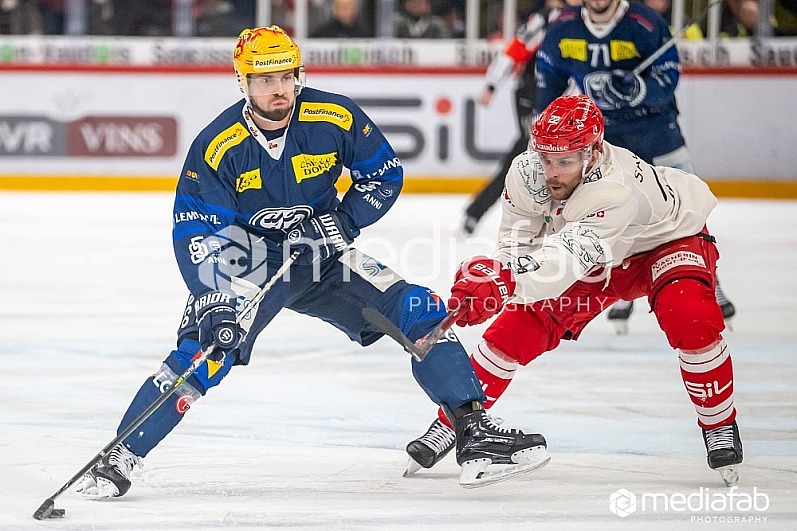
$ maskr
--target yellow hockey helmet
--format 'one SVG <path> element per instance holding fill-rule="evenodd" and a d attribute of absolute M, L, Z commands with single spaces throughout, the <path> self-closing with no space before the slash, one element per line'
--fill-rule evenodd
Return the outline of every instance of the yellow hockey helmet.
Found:
<path fill-rule="evenodd" d="M 275 25 L 244 30 L 239 35 L 233 55 L 233 63 L 238 79 L 241 90 L 249 97 L 247 75 L 281 71 L 293 68 L 297 80 L 296 91 L 297 95 L 304 85 L 304 72 L 299 47 L 283 29 Z"/>

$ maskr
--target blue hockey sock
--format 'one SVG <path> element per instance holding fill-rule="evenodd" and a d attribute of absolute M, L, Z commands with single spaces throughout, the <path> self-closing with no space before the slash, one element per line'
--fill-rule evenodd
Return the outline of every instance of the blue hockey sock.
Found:
<path fill-rule="evenodd" d="M 132 452 L 141 457 L 145 457 L 181 420 L 191 404 L 205 394 L 208 389 L 218 384 L 229 372 L 235 360 L 235 356 L 226 356 L 222 362 L 218 363 L 212 361 L 201 364 L 190 378 L 181 384 L 169 398 L 123 441 Z M 172 351 L 163 363 L 157 373 L 146 380 L 133 399 L 116 432 L 120 433 L 129 425 L 161 395 L 191 364 L 199 349 L 199 343 L 191 339 L 184 339 L 179 345 L 178 350 Z"/>
<path fill-rule="evenodd" d="M 180 422 L 192 403 L 202 395 L 190 382 L 185 382 L 133 432 L 122 442 L 136 455 L 144 457 Z M 156 374 L 146 380 L 133 399 L 121 421 L 117 431 L 119 433 L 128 426 L 147 408 L 157 400 L 168 384 L 172 382 L 179 376 L 164 363 Z"/>
<path fill-rule="evenodd" d="M 414 377 L 426 394 L 436 403 L 453 409 L 467 402 L 476 401 L 484 403 L 485 396 L 467 353 L 452 330 L 449 330 L 429 352 L 422 362 L 413 359 L 412 365 Z M 416 287 L 405 296 L 399 322 L 399 326 L 408 338 L 415 341 L 430 332 L 447 314 L 443 302 L 426 288 Z"/>

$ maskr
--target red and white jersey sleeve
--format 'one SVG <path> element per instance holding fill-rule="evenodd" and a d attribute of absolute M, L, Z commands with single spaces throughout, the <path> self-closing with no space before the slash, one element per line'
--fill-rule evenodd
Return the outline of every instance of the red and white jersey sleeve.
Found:
<path fill-rule="evenodd" d="M 495 57 L 488 67 L 485 80 L 488 86 L 495 88 L 501 85 L 509 76 L 513 70 L 526 63 L 533 57 L 545 34 L 546 20 L 544 15 L 539 13 L 533 13 L 525 24 L 520 27 L 516 34 L 506 47 L 503 52 Z"/>
<path fill-rule="evenodd" d="M 536 301 L 558 297 L 573 284 L 605 266 L 609 275 L 611 268 L 619 265 L 629 256 L 647 251 L 665 243 L 700 232 L 710 212 L 716 205 L 716 199 L 704 182 L 694 175 L 671 168 L 650 166 L 629 151 L 604 142 L 603 152 L 594 167 L 566 201 L 558 201 L 551 198 L 545 185 L 545 176 L 536 153 L 530 151 L 517 156 L 507 175 L 496 257 L 514 271 L 517 282 L 514 302 L 530 304 Z M 606 282 L 606 275 L 589 277 L 595 282 Z"/>

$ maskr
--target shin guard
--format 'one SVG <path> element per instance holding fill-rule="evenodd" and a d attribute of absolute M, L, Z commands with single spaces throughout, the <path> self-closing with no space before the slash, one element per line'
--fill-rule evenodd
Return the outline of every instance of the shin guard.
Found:
<path fill-rule="evenodd" d="M 505 391 L 513 378 L 518 367 L 518 362 L 510 359 L 499 352 L 486 341 L 482 341 L 478 346 L 476 351 L 471 357 L 471 361 L 487 398 L 484 409 L 489 409 Z"/>
<path fill-rule="evenodd" d="M 185 413 L 193 402 L 203 395 L 190 383 L 186 381 L 132 433 L 122 442 L 138 457 L 145 457 L 182 419 Z M 156 374 L 146 380 L 133 399 L 121 421 L 117 431 L 119 433 L 132 423 L 143 411 L 156 401 L 163 391 L 179 376 L 165 362 Z"/>
<path fill-rule="evenodd" d="M 686 278 L 667 282 L 659 288 L 655 298 L 654 313 L 671 346 L 678 351 L 681 374 L 688 394 L 697 412 L 699 426 L 709 429 L 730 424 L 735 418 L 736 413 L 733 402 L 733 371 L 729 348 L 720 334 L 724 328 L 724 321 L 712 288 L 701 280 Z"/>
<path fill-rule="evenodd" d="M 736 414 L 733 399 L 733 373 L 732 362 L 727 344 L 721 337 L 717 342 L 704 349 L 691 351 L 679 350 L 679 359 L 682 377 L 687 391 L 698 415 L 698 423 L 702 429 L 711 429 L 729 424 L 735 420 Z"/>
<path fill-rule="evenodd" d="M 174 393 L 135 430 L 123 442 L 136 455 L 144 457 L 180 422 L 192 403 L 206 393 L 208 389 L 218 384 L 229 372 L 235 361 L 235 356 L 226 356 L 222 363 L 214 362 L 209 360 L 198 367 L 196 371 L 176 389 Z M 117 433 L 121 432 L 157 399 L 191 364 L 199 349 L 199 343 L 192 339 L 182 339 L 177 350 L 172 351 L 155 374 L 146 380 L 133 399 L 120 424 Z"/>

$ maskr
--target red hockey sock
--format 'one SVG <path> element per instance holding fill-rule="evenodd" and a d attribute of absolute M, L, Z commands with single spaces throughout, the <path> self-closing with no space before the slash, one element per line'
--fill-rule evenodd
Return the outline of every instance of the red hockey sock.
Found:
<path fill-rule="evenodd" d="M 478 346 L 476 351 L 470 358 L 476 374 L 481 383 L 487 399 L 484 408 L 489 409 L 504 392 L 513 378 L 518 365 L 517 361 L 511 360 L 490 347 L 486 341 L 482 341 Z M 446 426 L 451 427 L 451 423 L 440 408 L 437 415 Z"/>
<path fill-rule="evenodd" d="M 705 348 L 697 350 L 679 350 L 679 360 L 684 384 L 698 415 L 698 424 L 705 429 L 710 429 L 729 424 L 735 419 L 736 413 L 733 402 L 733 369 L 729 349 L 723 338 Z"/>

